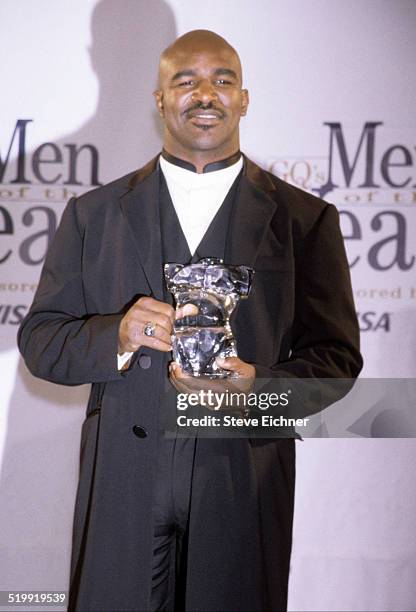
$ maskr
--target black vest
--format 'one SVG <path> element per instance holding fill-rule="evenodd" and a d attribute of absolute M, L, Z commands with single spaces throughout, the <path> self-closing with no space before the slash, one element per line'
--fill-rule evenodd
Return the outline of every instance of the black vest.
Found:
<path fill-rule="evenodd" d="M 240 180 L 241 172 L 237 177 L 218 211 L 192 257 L 173 204 L 163 173 L 159 169 L 160 179 L 159 204 L 163 263 L 193 263 L 204 257 L 218 257 L 227 262 L 229 245 L 228 237 L 233 208 Z M 172 422 L 172 415 L 175 422 L 176 408 L 176 402 L 171 388 L 170 393 L 166 391 L 170 384 L 166 379 L 165 394 L 163 390 L 160 399 L 158 421 L 158 445 L 155 487 L 155 503 L 160 505 L 169 504 L 171 499 L 170 491 L 172 474 L 179 470 L 181 475 L 181 489 L 182 503 L 189 504 L 196 444 L 196 437 L 178 436 L 178 429 Z M 167 289 L 164 281 L 164 298 L 166 302 L 173 303 L 173 296 Z M 171 358 L 171 353 L 166 353 L 166 367 Z M 163 436 L 163 431 L 168 431 L 172 434 L 167 439 Z"/>

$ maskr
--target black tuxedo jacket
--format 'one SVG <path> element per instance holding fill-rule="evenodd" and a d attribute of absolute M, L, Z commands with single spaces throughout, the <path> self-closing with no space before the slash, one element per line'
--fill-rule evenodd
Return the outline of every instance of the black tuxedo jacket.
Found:
<path fill-rule="evenodd" d="M 118 328 L 125 309 L 141 294 L 163 299 L 162 257 L 158 206 L 159 172 L 156 158 L 142 169 L 69 202 L 44 265 L 38 290 L 19 332 L 19 346 L 28 367 L 35 376 L 66 385 L 93 383 L 82 432 L 80 478 L 75 511 L 71 585 L 71 610 L 144 610 L 149 606 L 152 534 L 151 508 L 156 447 L 157 414 L 161 384 L 167 375 L 162 354 L 148 349 L 139 349 L 127 372 L 117 372 Z M 256 271 L 250 299 L 240 303 L 233 322 L 240 358 L 255 365 L 259 378 L 356 378 L 362 365 L 359 349 L 359 332 L 353 303 L 349 273 L 336 207 L 283 182 L 246 159 L 231 224 L 230 263 L 251 265 Z M 293 507 L 293 440 L 197 439 L 191 507 L 188 558 L 187 610 L 250 610 L 283 609 L 285 602 Z"/>

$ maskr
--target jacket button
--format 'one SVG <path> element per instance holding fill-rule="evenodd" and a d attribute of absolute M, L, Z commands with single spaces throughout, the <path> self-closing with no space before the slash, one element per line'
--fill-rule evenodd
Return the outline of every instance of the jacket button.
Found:
<path fill-rule="evenodd" d="M 139 366 L 143 369 L 147 369 L 150 368 L 151 364 L 152 361 L 150 356 L 145 354 L 139 357 L 139 361 L 138 362 Z"/>
<path fill-rule="evenodd" d="M 139 438 L 143 438 L 147 437 L 147 431 L 142 427 L 136 424 L 132 428 L 134 434 Z"/>

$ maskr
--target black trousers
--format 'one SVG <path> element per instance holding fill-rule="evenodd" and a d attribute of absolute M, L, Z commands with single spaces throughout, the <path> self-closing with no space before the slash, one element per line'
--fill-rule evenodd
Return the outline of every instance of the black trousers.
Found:
<path fill-rule="evenodd" d="M 164 438 L 162 432 L 159 437 L 158 452 L 158 460 L 153 503 L 153 512 L 154 520 L 152 577 L 150 611 L 182 612 L 186 611 L 185 604 L 190 504 L 192 488 L 192 484 L 197 438 Z M 275 570 L 281 575 L 276 577 L 281 583 L 281 603 L 275 610 L 286 610 L 287 586 L 286 564 L 289 571 L 290 544 L 289 548 L 276 551 L 276 559 L 281 559 L 281 566 Z M 294 469 L 294 440 L 288 439 L 282 448 L 283 454 L 281 458 L 289 473 Z M 287 530 L 288 540 L 291 529 L 292 516 L 287 515 L 281 528 Z M 261 439 L 256 446 L 262 447 Z M 294 486 L 294 480 L 290 486 Z"/>
<path fill-rule="evenodd" d="M 154 525 L 151 606 L 151 611 L 183 611 L 185 607 L 187 547 L 190 503 L 196 438 L 177 438 L 169 439 L 160 434 L 158 448 L 158 460 L 153 507 Z"/>

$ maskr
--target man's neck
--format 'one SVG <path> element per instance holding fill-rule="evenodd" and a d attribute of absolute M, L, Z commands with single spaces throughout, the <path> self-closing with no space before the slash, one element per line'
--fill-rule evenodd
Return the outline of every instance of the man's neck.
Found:
<path fill-rule="evenodd" d="M 226 168 L 236 163 L 242 155 L 239 150 L 234 151 L 233 153 L 224 158 L 220 158 L 217 156 L 210 157 L 204 156 L 204 160 L 200 158 L 198 162 L 193 156 L 192 160 L 174 155 L 165 148 L 163 148 L 162 155 L 168 162 L 188 170 L 195 172 L 199 174 L 211 172 Z"/>

